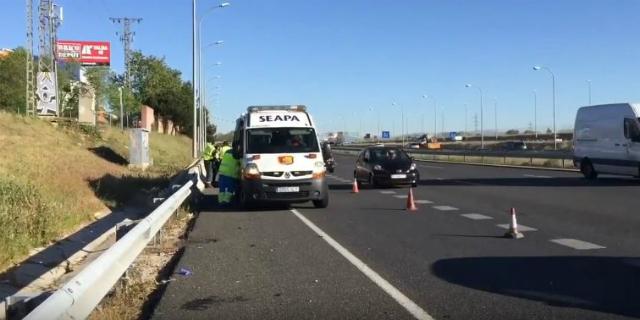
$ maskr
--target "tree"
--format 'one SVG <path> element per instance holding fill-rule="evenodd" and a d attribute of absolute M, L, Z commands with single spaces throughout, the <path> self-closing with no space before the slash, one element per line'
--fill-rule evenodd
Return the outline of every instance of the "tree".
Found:
<path fill-rule="evenodd" d="M 105 106 L 107 102 L 109 97 L 110 74 L 110 70 L 108 67 L 98 66 L 93 67 L 87 67 L 85 73 L 87 80 L 94 90 L 96 102 L 96 111 L 106 110 Z"/>
<path fill-rule="evenodd" d="M 25 113 L 26 111 L 26 98 L 25 94 L 26 80 L 26 59 L 27 53 L 25 49 L 21 48 L 18 48 L 4 58 L 0 59 L 0 110 L 4 110 L 12 112 Z"/>
<path fill-rule="evenodd" d="M 515 135 L 519 134 L 519 130 L 515 129 L 509 129 L 511 130 L 507 130 L 506 133 L 508 135 Z"/>
<path fill-rule="evenodd" d="M 553 132 L 549 127 L 546 131 L 547 134 L 552 134 Z"/>

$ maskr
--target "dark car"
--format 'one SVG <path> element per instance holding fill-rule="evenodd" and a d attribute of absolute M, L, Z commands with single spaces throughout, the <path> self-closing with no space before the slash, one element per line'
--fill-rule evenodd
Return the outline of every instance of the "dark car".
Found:
<path fill-rule="evenodd" d="M 417 186 L 419 179 L 419 173 L 413 160 L 408 154 L 399 148 L 387 147 L 368 147 L 361 152 L 357 160 L 354 176 L 358 184 L 365 183 L 371 186 L 377 186 L 382 185 L 389 186 L 408 185 Z"/>
<path fill-rule="evenodd" d="M 330 143 L 324 142 L 321 145 L 321 149 L 326 169 L 329 173 L 333 173 L 335 169 L 336 163 L 334 158 L 332 154 Z"/>
<path fill-rule="evenodd" d="M 527 150 L 527 146 L 525 142 L 523 141 L 511 141 L 504 143 L 503 148 L 505 150 L 514 151 L 523 150 Z"/>

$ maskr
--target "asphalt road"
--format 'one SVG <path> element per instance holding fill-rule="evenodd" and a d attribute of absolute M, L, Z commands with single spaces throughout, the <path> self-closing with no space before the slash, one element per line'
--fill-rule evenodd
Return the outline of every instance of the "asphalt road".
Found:
<path fill-rule="evenodd" d="M 414 191 L 419 211 L 404 211 L 407 189 L 364 189 L 356 195 L 350 192 L 354 157 L 339 156 L 337 172 L 331 176 L 331 203 L 328 209 L 315 209 L 307 204 L 249 212 L 216 209 L 214 196 L 209 196 L 189 238 L 188 244 L 176 270 L 186 268 L 193 272 L 189 276 L 174 275 L 154 313 L 155 319 L 429 319 L 597 319 L 640 318 L 640 180 L 607 176 L 595 182 L 584 181 L 577 173 L 474 166 L 460 164 L 423 163 L 419 166 L 423 181 Z M 525 238 L 517 240 L 502 238 L 510 207 L 516 208 L 518 221 Z"/>

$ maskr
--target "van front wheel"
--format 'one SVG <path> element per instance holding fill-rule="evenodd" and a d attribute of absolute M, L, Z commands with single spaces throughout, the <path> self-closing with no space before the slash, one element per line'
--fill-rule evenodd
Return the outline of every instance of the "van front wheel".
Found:
<path fill-rule="evenodd" d="M 594 168 L 592 164 L 588 159 L 583 159 L 585 160 L 581 161 L 580 170 L 586 179 L 591 180 L 593 180 L 597 178 L 598 174 Z"/>
<path fill-rule="evenodd" d="M 329 203 L 329 196 L 327 195 L 325 195 L 325 197 L 321 199 L 317 200 L 312 200 L 313 204 L 315 208 L 327 208 Z"/>

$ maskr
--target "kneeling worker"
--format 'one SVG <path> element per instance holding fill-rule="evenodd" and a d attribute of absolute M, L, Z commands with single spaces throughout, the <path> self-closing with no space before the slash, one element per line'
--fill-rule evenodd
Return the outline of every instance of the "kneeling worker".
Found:
<path fill-rule="evenodd" d="M 219 204 L 226 205 L 230 204 L 233 200 L 237 192 L 239 186 L 240 170 L 240 160 L 235 158 L 232 150 L 227 150 L 222 156 L 222 158 L 218 172 L 219 178 L 219 191 L 218 200 Z"/>

